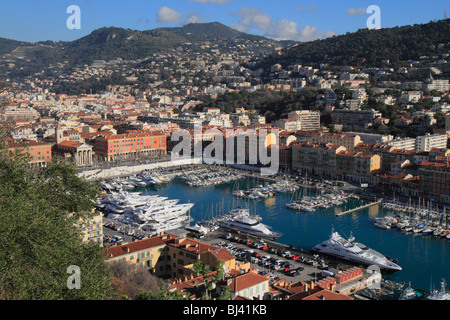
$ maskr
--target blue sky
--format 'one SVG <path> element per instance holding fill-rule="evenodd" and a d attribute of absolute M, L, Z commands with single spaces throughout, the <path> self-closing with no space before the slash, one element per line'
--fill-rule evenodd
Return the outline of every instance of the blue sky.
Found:
<path fill-rule="evenodd" d="M 448 0 L 410 1 L 398 0 L 344 0 L 340 1 L 322 0 L 313 1 L 303 0 L 45 0 L 41 1 L 31 0 L 20 0 L 16 1 L 2 0 L 0 15 L 0 37 L 32 42 L 48 40 L 68 41 L 80 38 L 99 28 L 113 26 L 141 30 L 147 30 L 163 27 L 172 27 L 181 26 L 189 22 L 211 22 L 216 21 L 244 32 L 266 36 L 272 38 L 305 41 L 357 31 L 358 29 L 367 27 L 367 19 L 371 16 L 364 11 L 371 5 L 376 5 L 381 9 L 381 27 L 391 27 L 426 23 L 436 19 L 442 19 L 447 7 L 450 17 L 450 4 Z M 80 9 L 80 17 L 81 29 L 68 29 L 66 22 L 71 15 L 66 12 L 69 5 L 77 5 Z"/>

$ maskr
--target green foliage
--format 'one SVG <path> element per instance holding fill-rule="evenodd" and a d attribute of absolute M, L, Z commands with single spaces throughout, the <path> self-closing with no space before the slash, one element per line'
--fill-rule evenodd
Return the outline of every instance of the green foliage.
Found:
<path fill-rule="evenodd" d="M 219 95 L 216 99 L 212 99 L 196 106 L 195 110 L 201 110 L 207 107 L 215 107 L 220 108 L 221 112 L 228 113 L 233 113 L 236 108 L 244 108 L 250 111 L 257 110 L 260 114 L 265 116 L 268 122 L 287 116 L 288 112 L 305 109 L 312 110 L 317 109 L 315 103 L 318 90 L 310 89 L 306 89 L 301 92 L 263 91 L 247 92 L 249 91 L 231 92 Z"/>
<path fill-rule="evenodd" d="M 155 294 L 150 291 L 144 291 L 142 290 L 136 300 L 165 300 L 163 301 L 172 300 L 188 300 L 188 298 L 183 296 L 179 291 L 175 291 L 171 292 L 168 291 L 167 288 L 166 284 L 162 283 L 159 286 L 159 290 L 158 294 Z"/>
<path fill-rule="evenodd" d="M 75 175 L 75 168 L 70 164 L 59 162 L 52 163 L 41 171 L 31 170 L 25 160 L 8 156 L 4 149 L 0 149 L 0 218 L 2 222 L 0 226 L 0 299 L 51 300 L 109 299 L 114 296 L 110 283 L 109 270 L 105 262 L 104 250 L 97 244 L 83 242 L 79 230 L 76 226 L 80 218 L 89 216 L 97 193 L 97 189 Z M 81 289 L 68 289 L 67 282 L 72 273 L 67 273 L 67 268 L 72 265 L 79 266 L 81 274 Z"/>
<path fill-rule="evenodd" d="M 277 63 L 285 66 L 296 63 L 309 64 L 330 63 L 330 65 L 375 66 L 380 66 L 383 60 L 388 59 L 394 65 L 399 62 L 435 54 L 437 50 L 430 46 L 450 42 L 450 19 L 416 25 L 381 29 L 377 30 L 361 29 L 356 32 L 324 39 L 302 43 L 284 50 L 279 54 L 273 54 L 263 61 L 263 66 L 267 68 Z"/>

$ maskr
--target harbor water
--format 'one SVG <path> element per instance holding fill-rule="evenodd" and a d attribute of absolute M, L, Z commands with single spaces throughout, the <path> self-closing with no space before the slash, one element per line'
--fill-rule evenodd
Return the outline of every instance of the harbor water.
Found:
<path fill-rule="evenodd" d="M 380 206 L 375 206 L 337 217 L 336 213 L 354 208 L 369 202 L 364 200 L 350 199 L 344 204 L 326 209 L 317 208 L 315 212 L 300 212 L 287 208 L 285 204 L 292 201 L 293 196 L 292 192 L 278 193 L 270 198 L 252 200 L 233 197 L 232 192 L 238 188 L 244 190 L 264 183 L 261 181 L 247 178 L 236 181 L 210 186 L 194 187 L 190 186 L 178 179 L 174 179 L 169 183 L 136 190 L 146 194 L 157 194 L 174 199 L 180 199 L 182 203 L 195 203 L 190 213 L 192 223 L 211 219 L 227 212 L 231 209 L 239 206 L 249 208 L 251 213 L 262 217 L 262 222 L 274 230 L 283 233 L 277 242 L 308 250 L 318 243 L 329 238 L 332 228 L 346 238 L 351 234 L 360 242 L 392 258 L 396 259 L 403 270 L 385 275 L 385 279 L 406 283 L 410 281 L 413 288 L 429 291 L 439 289 L 441 278 L 450 281 L 450 240 L 436 237 L 402 232 L 396 229 L 380 229 L 375 227 L 373 219 L 393 212 Z M 293 195 L 298 198 L 304 195 L 315 195 L 317 191 L 306 191 L 300 189 Z"/>

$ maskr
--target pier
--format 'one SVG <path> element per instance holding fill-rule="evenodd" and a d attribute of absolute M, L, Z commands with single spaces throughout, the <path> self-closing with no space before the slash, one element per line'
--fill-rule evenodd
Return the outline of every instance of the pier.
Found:
<path fill-rule="evenodd" d="M 381 198 L 381 200 L 357 207 L 346 211 L 335 214 L 335 216 L 341 216 L 350 213 L 354 212 L 367 208 L 377 205 L 380 205 L 383 200 Z"/>

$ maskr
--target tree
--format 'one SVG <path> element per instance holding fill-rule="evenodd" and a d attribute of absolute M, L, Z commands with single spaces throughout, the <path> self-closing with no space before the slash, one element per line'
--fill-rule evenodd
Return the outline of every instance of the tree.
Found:
<path fill-rule="evenodd" d="M 4 141 L 0 139 L 0 221 L 0 299 L 29 300 L 60 300 L 109 299 L 114 297 L 109 271 L 105 261 L 105 251 L 98 243 L 83 243 L 79 227 L 81 219 L 90 217 L 98 191 L 96 187 L 78 177 L 75 168 L 72 164 L 59 161 L 50 162 L 47 167 L 37 171 L 31 170 L 25 157 L 19 157 L 20 150 L 11 155 L 5 147 Z M 69 272 L 71 266 L 77 266 L 79 270 L 79 287 L 74 288 L 68 285 L 73 274 Z"/>
<path fill-rule="evenodd" d="M 159 293 L 155 294 L 150 291 L 141 290 L 136 300 L 188 300 L 188 297 L 183 297 L 183 295 L 178 291 L 172 291 L 172 292 L 167 290 L 167 285 L 163 282 L 161 282 L 158 288 L 158 292 Z"/>
<path fill-rule="evenodd" d="M 124 261 L 118 261 L 109 265 L 113 278 L 113 285 L 116 289 L 119 296 L 131 299 L 136 299 L 140 297 L 141 291 L 150 292 L 156 296 L 159 292 L 159 288 L 161 281 L 160 279 L 150 273 L 145 267 L 140 264 L 135 265 Z"/>

